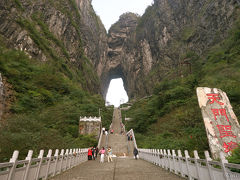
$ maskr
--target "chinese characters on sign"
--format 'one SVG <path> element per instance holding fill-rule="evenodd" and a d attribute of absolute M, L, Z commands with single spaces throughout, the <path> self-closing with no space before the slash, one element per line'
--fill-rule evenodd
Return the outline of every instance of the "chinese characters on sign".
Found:
<path fill-rule="evenodd" d="M 233 149 L 237 147 L 240 140 L 240 127 L 236 117 L 233 111 L 227 96 L 226 93 L 222 92 L 220 89 L 203 87 L 199 87 L 197 90 L 198 99 L 199 105 L 201 109 L 207 133 L 210 148 L 214 158 L 218 158 L 221 151 L 224 151 L 228 155 Z"/>
<path fill-rule="evenodd" d="M 231 125 L 217 125 L 218 131 L 219 129 L 220 138 L 222 138 L 230 136 L 236 138 L 236 137 L 231 130 Z M 207 98 L 211 101 L 208 103 L 212 104 L 217 103 L 220 105 L 224 105 L 225 104 L 219 101 L 220 99 L 219 94 L 210 93 L 206 95 L 209 97 Z M 211 109 L 212 112 L 214 116 L 215 120 L 217 120 L 217 116 L 224 116 L 229 123 L 229 120 L 226 113 L 226 109 Z M 226 153 L 232 150 L 235 146 L 231 145 L 227 146 L 226 143 L 226 142 L 223 142 L 223 147 L 225 148 L 224 150 Z M 237 144 L 236 142 L 232 142 L 231 140 L 231 144 L 235 143 L 236 144 Z M 228 145 L 230 142 L 229 143 L 227 143 Z"/>

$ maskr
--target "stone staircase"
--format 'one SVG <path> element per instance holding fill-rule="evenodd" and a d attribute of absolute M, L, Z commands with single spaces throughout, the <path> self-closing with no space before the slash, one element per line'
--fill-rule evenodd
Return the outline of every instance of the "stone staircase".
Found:
<path fill-rule="evenodd" d="M 121 134 L 122 129 L 121 125 L 122 121 L 121 114 L 121 110 L 115 107 L 113 115 L 112 128 L 114 131 L 114 133 L 113 134 L 109 134 L 108 141 L 108 146 L 112 147 L 113 153 L 114 154 L 118 156 L 121 156 L 128 155 L 127 140 L 127 136 L 126 138 L 125 132 L 122 132 Z"/>

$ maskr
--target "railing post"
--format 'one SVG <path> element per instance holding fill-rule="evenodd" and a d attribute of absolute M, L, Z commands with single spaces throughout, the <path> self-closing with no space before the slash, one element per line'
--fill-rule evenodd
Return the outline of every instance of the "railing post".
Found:
<path fill-rule="evenodd" d="M 167 150 L 168 154 L 168 158 L 169 168 L 170 172 L 172 172 L 171 163 L 171 153 L 169 149 Z"/>
<path fill-rule="evenodd" d="M 52 176 L 55 176 L 56 174 L 57 169 L 58 159 L 59 150 L 57 149 L 56 148 L 54 156 L 55 160 L 54 171 Z"/>
<path fill-rule="evenodd" d="M 69 152 L 70 157 L 69 168 L 71 168 L 72 158 L 72 149 L 70 149 L 70 154 Z"/>
<path fill-rule="evenodd" d="M 81 164 L 80 163 L 80 147 L 77 151 L 77 165 Z"/>
<path fill-rule="evenodd" d="M 66 165 L 64 171 L 66 170 L 68 165 L 68 161 L 69 149 L 67 149 L 65 153 L 66 163 Z"/>
<path fill-rule="evenodd" d="M 73 167 L 77 166 L 76 165 L 77 153 L 76 154 L 77 149 L 73 149 Z"/>
<path fill-rule="evenodd" d="M 64 149 L 62 149 L 60 154 L 61 160 L 60 164 L 61 162 L 60 167 L 59 173 L 61 173 L 62 169 L 62 167 L 64 156 Z"/>
<path fill-rule="evenodd" d="M 200 159 L 198 155 L 198 154 L 197 150 L 194 150 L 194 159 L 197 173 L 198 179 L 200 179 L 200 171 L 199 166 L 198 159 Z"/>
<path fill-rule="evenodd" d="M 12 157 L 9 162 L 14 164 L 12 166 L 9 173 L 8 180 L 12 180 L 12 176 L 13 177 L 15 172 L 17 159 L 18 159 L 19 151 L 15 150 L 13 153 Z"/>
<path fill-rule="evenodd" d="M 164 150 L 160 149 L 160 163 L 162 168 L 164 168 L 164 156 L 163 151 Z"/>
<path fill-rule="evenodd" d="M 37 170 L 35 178 L 37 180 L 39 179 L 39 174 L 40 172 L 43 159 L 44 150 L 40 150 L 40 152 L 38 158 L 40 159 Z"/>
<path fill-rule="evenodd" d="M 225 163 L 229 163 L 228 162 L 225 157 L 223 152 L 220 152 L 220 157 L 222 169 L 224 176 L 226 180 L 229 180 L 229 178 L 226 167 L 225 168 Z"/>
<path fill-rule="evenodd" d="M 204 151 L 205 156 L 206 160 L 206 165 L 208 169 L 210 179 L 213 180 L 214 180 L 214 177 L 211 170 L 211 165 L 210 167 L 209 161 L 213 161 L 212 160 L 210 156 L 208 151 Z"/>
<path fill-rule="evenodd" d="M 175 160 L 176 156 L 175 150 L 172 150 L 173 166 L 175 174 L 179 174 L 177 172 L 177 168 Z"/>
<path fill-rule="evenodd" d="M 153 149 L 150 149 L 150 162 L 154 164 L 154 156 Z"/>
<path fill-rule="evenodd" d="M 83 149 L 80 149 L 80 161 L 81 163 L 85 161 L 86 160 L 82 158 L 84 158 L 83 153 Z"/>
<path fill-rule="evenodd" d="M 192 180 L 191 174 L 189 166 L 189 158 L 190 158 L 189 154 L 187 150 L 184 151 L 185 155 L 186 165 L 187 165 L 188 177 L 189 180 Z"/>
<path fill-rule="evenodd" d="M 25 160 L 28 160 L 28 163 L 26 167 L 24 176 L 23 180 L 27 180 L 29 169 L 31 165 L 32 158 L 33 152 L 34 151 L 30 150 L 29 149 L 28 154 Z"/>
<path fill-rule="evenodd" d="M 157 165 L 160 166 L 160 151 L 161 150 L 157 149 Z"/>
<path fill-rule="evenodd" d="M 182 161 L 182 155 L 181 150 L 178 150 L 178 159 L 179 163 L 180 171 L 182 177 L 185 177 L 184 172 L 183 174 Z"/>
<path fill-rule="evenodd" d="M 168 170 L 168 166 L 167 163 L 168 165 L 167 161 L 168 161 L 166 150 L 164 148 L 164 160 L 165 164 L 164 162 L 165 166 L 165 169 Z"/>
<path fill-rule="evenodd" d="M 47 166 L 45 177 L 45 180 L 48 178 L 48 174 L 51 162 L 51 159 L 52 151 L 53 150 L 49 149 L 47 156 L 48 161 Z"/>
<path fill-rule="evenodd" d="M 151 161 L 154 165 L 155 163 L 155 154 L 154 149 L 151 149 Z"/>

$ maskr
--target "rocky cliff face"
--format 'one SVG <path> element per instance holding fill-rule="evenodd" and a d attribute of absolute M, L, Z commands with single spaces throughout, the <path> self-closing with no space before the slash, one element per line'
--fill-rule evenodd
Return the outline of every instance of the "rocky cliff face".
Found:
<path fill-rule="evenodd" d="M 80 29 L 82 33 L 82 39 L 84 43 L 84 52 L 89 59 L 90 59 L 94 66 L 96 70 L 99 77 L 102 73 L 102 71 L 106 62 L 107 56 L 107 51 L 108 47 L 107 42 L 107 34 L 105 28 L 100 19 L 95 13 L 91 4 L 92 0 L 76 0 L 76 3 L 78 7 L 81 17 L 81 25 Z"/>
<path fill-rule="evenodd" d="M 118 22 L 113 25 L 107 34 L 99 18 L 95 13 L 91 4 L 91 0 L 70 0 L 66 1 L 62 0 L 56 1 L 51 0 L 47 1 L 41 0 L 37 1 L 23 0 L 0 1 L 0 34 L 8 46 L 24 51 L 30 57 L 47 63 L 51 59 L 58 61 L 62 61 L 77 69 L 82 73 L 80 77 L 88 82 L 81 84 L 85 89 L 91 92 L 97 93 L 101 91 L 105 98 L 109 83 L 112 78 L 122 77 L 124 81 L 124 85 L 130 98 L 148 95 L 152 93 L 153 88 L 156 83 L 167 77 L 173 78 L 180 75 L 185 76 L 181 69 L 186 60 L 188 64 L 192 61 L 188 54 L 196 54 L 200 56 L 211 47 L 226 37 L 228 30 L 232 25 L 235 20 L 239 10 L 240 1 L 234 0 L 181 0 L 177 1 L 169 0 L 155 0 L 153 5 L 148 7 L 144 15 L 140 17 L 132 13 L 127 13 L 121 16 Z M 100 77 L 101 83 L 99 84 L 98 77 Z"/>
<path fill-rule="evenodd" d="M 96 15 L 91 5 L 91 0 L 85 0 L 53 1 L 51 0 L 47 2 L 43 1 L 15 0 L 9 1 L 4 0 L 0 2 L 1 13 L 0 11 L 0 34 L 6 39 L 9 44 L 15 48 L 26 52 L 31 57 L 36 58 L 42 61 L 47 61 L 50 56 L 57 56 L 66 59 L 70 62 L 79 64 L 79 62 L 83 54 L 83 51 L 95 67 L 99 67 L 99 72 L 101 71 L 100 62 L 104 62 L 103 58 L 105 54 L 107 36 L 104 27 L 99 19 Z"/>
<path fill-rule="evenodd" d="M 120 18 L 118 22 L 112 26 L 109 32 L 109 41 L 108 60 L 102 78 L 105 83 L 102 88 L 105 90 L 110 78 L 115 77 L 111 74 L 117 74 L 123 78 L 125 82 L 125 87 L 130 97 L 144 96 L 152 93 L 153 88 L 156 83 L 167 77 L 172 78 L 186 75 L 183 73 L 186 64 L 191 65 L 193 59 L 191 55 L 198 55 L 200 56 L 210 48 L 225 38 L 234 21 L 239 13 L 239 1 L 235 0 L 183 0 L 176 1 L 170 0 L 155 0 L 153 5 L 148 7 L 145 13 L 142 17 L 135 17 L 134 19 L 132 14 L 126 14 Z"/>
<path fill-rule="evenodd" d="M 107 36 L 106 31 L 99 18 L 95 13 L 91 4 L 91 0 L 63 0 L 55 1 L 51 0 L 47 1 L 43 0 L 34 1 L 30 0 L 2 0 L 0 3 L 0 38 L 8 48 L 12 48 L 23 51 L 32 59 L 34 59 L 46 64 L 51 64 L 52 61 L 60 64 L 62 70 L 71 80 L 72 76 L 72 73 L 78 74 L 79 84 L 83 89 L 91 93 L 100 93 L 100 85 L 98 75 L 102 74 L 103 62 L 104 64 L 107 48 Z"/>
<path fill-rule="evenodd" d="M 132 13 L 126 13 L 121 16 L 118 22 L 117 22 L 110 28 L 108 36 L 108 49 L 107 60 L 104 65 L 104 69 L 102 75 L 101 74 L 102 88 L 104 97 L 106 96 L 107 90 L 111 79 L 118 78 L 123 78 L 125 89 L 127 89 L 129 94 L 129 91 L 135 87 L 130 87 L 136 85 L 134 82 L 134 74 L 136 70 L 132 64 L 134 61 L 134 55 L 132 52 L 128 52 L 128 49 L 133 49 L 135 45 L 133 37 L 134 39 L 133 33 L 135 32 L 137 24 L 138 16 Z"/>

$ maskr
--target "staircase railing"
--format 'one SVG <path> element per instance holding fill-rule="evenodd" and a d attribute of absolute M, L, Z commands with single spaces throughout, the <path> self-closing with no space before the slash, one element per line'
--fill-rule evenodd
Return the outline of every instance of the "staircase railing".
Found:
<path fill-rule="evenodd" d="M 52 150 L 50 149 L 46 157 L 44 157 L 44 150 L 41 150 L 37 158 L 32 157 L 34 151 L 29 150 L 27 157 L 23 160 L 18 160 L 19 151 L 14 151 L 13 155 L 9 162 L 5 163 L 0 163 L 0 180 L 30 180 L 47 179 L 48 177 L 52 177 L 67 170 L 80 164 L 87 161 L 87 157 L 88 149 L 70 149 L 65 151 L 62 149 L 60 155 L 58 149 L 56 150 L 54 155 L 52 155 Z"/>
<path fill-rule="evenodd" d="M 149 149 L 138 149 L 140 158 L 163 168 L 177 175 L 187 178 L 191 180 L 193 179 L 204 180 L 235 180 L 240 179 L 240 164 L 236 164 L 228 163 L 225 157 L 223 152 L 220 153 L 220 162 L 212 160 L 210 156 L 208 151 L 204 151 L 205 159 L 200 159 L 196 150 L 194 152 L 194 158 L 191 158 L 187 150 L 184 151 L 184 157 L 179 149 L 177 152 L 177 156 L 175 150 Z M 136 148 L 137 148 L 136 139 L 135 141 L 134 131 L 131 129 L 126 135 L 133 135 L 133 141 Z"/>
<path fill-rule="evenodd" d="M 135 146 L 137 149 L 137 145 L 134 133 L 133 129 L 132 129 L 125 134 L 128 136 L 132 135 L 133 140 L 134 144 L 134 148 Z"/>
<path fill-rule="evenodd" d="M 233 168 L 239 172 L 240 170 L 240 164 L 234 164 L 230 163 L 226 160 L 223 152 L 220 153 L 220 162 L 212 160 L 208 152 L 209 151 L 205 151 L 205 159 L 200 159 L 197 151 L 194 151 L 194 158 L 191 158 L 187 150 L 184 151 L 185 156 L 183 157 L 181 152 L 182 151 L 178 150 L 178 155 L 176 155 L 175 150 L 169 151 L 171 150 L 153 149 L 138 149 L 140 158 L 147 161 L 166 169 L 173 173 L 174 173 L 183 177 L 188 177 L 188 179 L 209 180 L 215 180 L 213 179 L 222 180 L 231 180 L 236 179 L 234 180 L 240 179 L 240 173 L 234 172 L 230 170 Z"/>
<path fill-rule="evenodd" d="M 99 148 L 97 149 L 100 149 L 101 143 L 102 142 L 103 130 L 101 128 L 101 132 L 99 138 L 97 147 Z"/>

